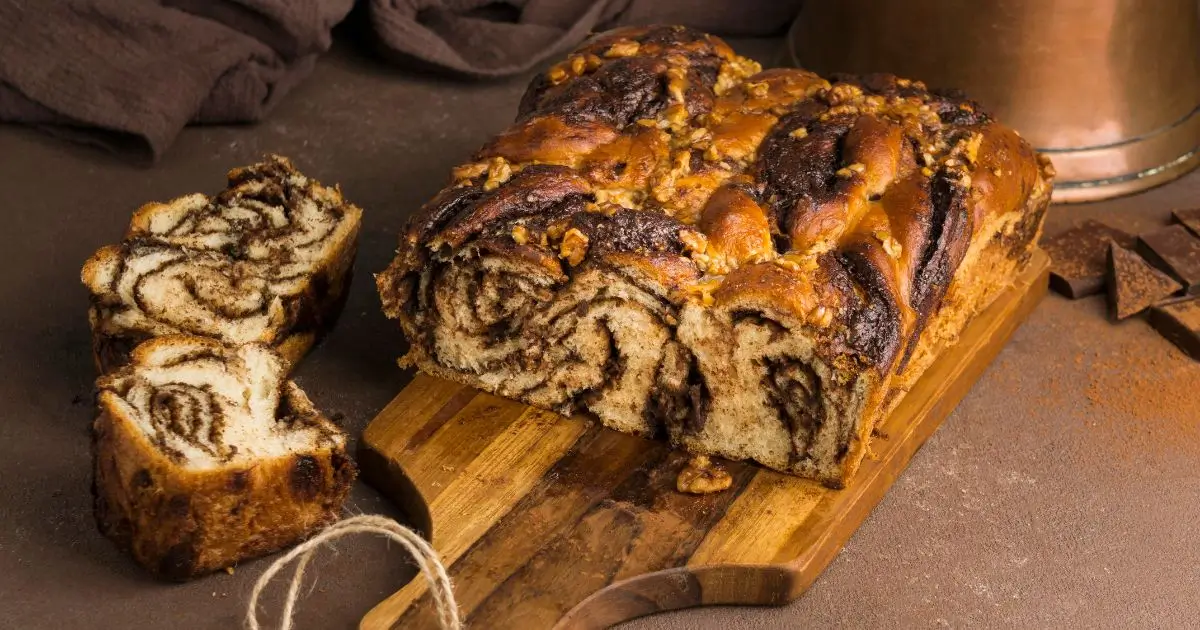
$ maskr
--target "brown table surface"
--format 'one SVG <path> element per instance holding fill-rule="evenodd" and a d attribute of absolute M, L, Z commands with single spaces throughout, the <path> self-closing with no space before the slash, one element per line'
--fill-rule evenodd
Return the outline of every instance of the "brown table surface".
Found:
<path fill-rule="evenodd" d="M 400 331 L 381 315 L 370 274 L 387 266 L 404 217 L 437 190 L 453 166 L 511 120 L 526 79 L 475 84 L 414 75 L 382 65 L 351 46 L 342 45 L 261 125 L 189 128 L 161 161 L 149 168 L 20 128 L 0 127 L 0 212 L 4 218 L 4 257 L 0 272 L 0 455 L 0 628 L 227 628 L 239 625 L 248 589 L 266 564 L 261 560 L 181 586 L 154 582 L 96 532 L 91 515 L 89 436 L 93 372 L 79 267 L 98 246 L 118 240 L 132 211 L 143 202 L 220 188 L 227 168 L 248 163 L 269 151 L 288 155 L 306 172 L 328 183 L 339 182 L 348 197 L 366 210 L 352 295 L 337 330 L 303 362 L 297 379 L 324 410 L 342 413 L 355 436 L 410 377 L 393 363 L 402 346 Z M 1102 297 L 1073 302 L 1051 295 L 1037 310 L 809 592 L 787 607 L 698 609 L 637 620 L 627 628 L 986 626 L 1057 627 L 1198 627 L 1200 619 L 1200 364 L 1191 362 L 1140 320 L 1108 324 Z M 302 628 L 349 628 L 372 604 L 401 586 L 411 573 L 398 550 L 374 539 L 345 540 L 318 562 L 319 583 L 299 607 Z M 1092 205 L 1052 209 L 1048 233 L 1088 216 L 1135 231 L 1163 224 L 1171 208 L 1200 202 L 1200 173 L 1137 196 Z M 360 482 L 349 511 L 396 514 L 390 504 Z M 735 40 L 738 50 L 766 61 L 778 50 L 776 40 Z"/>

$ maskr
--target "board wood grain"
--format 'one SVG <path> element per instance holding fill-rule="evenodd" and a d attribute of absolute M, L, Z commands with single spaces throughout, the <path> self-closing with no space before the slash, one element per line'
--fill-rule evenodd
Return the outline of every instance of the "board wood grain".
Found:
<path fill-rule="evenodd" d="M 817 578 L 903 470 L 915 452 L 950 413 L 1046 292 L 1048 258 L 1037 251 L 1027 270 L 1014 285 L 968 325 L 956 346 L 942 353 L 878 429 L 871 452 L 849 484 L 841 491 L 741 462 L 726 462 L 734 486 L 723 492 L 695 497 L 674 491 L 675 478 L 688 457 L 660 443 L 613 432 L 582 416 L 568 418 L 420 374 L 368 425 L 359 446 L 364 478 L 400 504 L 416 527 L 430 539 L 448 567 L 463 616 L 469 626 L 500 629 L 601 628 L 641 615 L 692 606 L 716 604 L 783 604 L 801 595 Z M 360 622 L 363 629 L 436 627 L 436 616 L 423 581 L 415 580 L 376 606 Z"/>

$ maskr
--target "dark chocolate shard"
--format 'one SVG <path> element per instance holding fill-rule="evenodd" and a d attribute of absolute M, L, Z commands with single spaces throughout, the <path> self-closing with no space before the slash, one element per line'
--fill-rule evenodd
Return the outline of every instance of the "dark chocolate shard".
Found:
<path fill-rule="evenodd" d="M 1158 305 L 1150 310 L 1149 323 L 1164 337 L 1193 359 L 1200 361 L 1200 298 L 1192 296 Z"/>
<path fill-rule="evenodd" d="M 1181 289 L 1182 285 L 1166 274 L 1153 267 L 1135 252 L 1110 242 L 1108 288 L 1108 297 L 1111 317 L 1119 321 L 1141 312 L 1147 308 L 1162 301 Z"/>
<path fill-rule="evenodd" d="M 1138 236 L 1137 251 L 1147 260 L 1167 272 L 1184 285 L 1188 294 L 1200 294 L 1200 241 L 1181 225 L 1171 225 Z"/>
<path fill-rule="evenodd" d="M 1105 286 L 1109 242 L 1114 242 L 1123 247 L 1132 248 L 1136 239 L 1126 232 L 1089 219 L 1076 227 L 1042 241 L 1042 248 L 1052 259 L 1050 279 L 1050 286 L 1057 292 L 1072 299 L 1077 299 L 1102 292 Z"/>
<path fill-rule="evenodd" d="M 1182 210 L 1173 210 L 1173 216 L 1176 221 L 1184 226 L 1196 236 L 1200 238 L 1200 208 Z"/>

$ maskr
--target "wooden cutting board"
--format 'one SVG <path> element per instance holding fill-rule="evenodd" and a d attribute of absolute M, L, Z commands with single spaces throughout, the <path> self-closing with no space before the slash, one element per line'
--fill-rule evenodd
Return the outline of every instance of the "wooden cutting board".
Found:
<path fill-rule="evenodd" d="M 492 629 L 600 628 L 642 615 L 690 606 L 724 604 L 783 604 L 800 596 L 815 580 L 904 469 L 912 456 L 959 402 L 1047 290 L 1048 258 L 1039 251 L 1020 280 L 968 326 L 956 347 L 940 356 L 881 426 L 870 454 L 845 490 L 836 490 L 744 463 L 726 463 L 734 485 L 724 492 L 701 496 L 684 495 L 674 490 L 675 477 L 688 458 L 662 444 L 610 431 L 583 416 L 568 418 L 420 374 L 369 424 L 361 441 L 360 462 L 365 479 L 399 503 L 437 550 L 448 567 L 467 626 Z M 423 580 L 418 578 L 368 612 L 359 627 L 367 629 L 436 627 L 436 617 Z"/>

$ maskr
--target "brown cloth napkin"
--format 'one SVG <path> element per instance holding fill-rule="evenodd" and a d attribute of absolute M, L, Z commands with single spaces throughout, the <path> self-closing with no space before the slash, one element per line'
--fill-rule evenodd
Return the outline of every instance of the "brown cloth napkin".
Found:
<path fill-rule="evenodd" d="M 504 0 L 369 0 L 370 24 L 388 57 L 477 77 L 498 77 L 524 72 L 572 48 L 592 31 L 621 25 L 665 23 L 682 24 L 723 35 L 767 35 L 783 30 L 798 12 L 801 0 Z"/>
<path fill-rule="evenodd" d="M 37 125 L 58 135 L 158 158 L 186 124 L 260 121 L 291 88 L 310 73 L 317 57 L 331 46 L 331 29 L 347 15 L 355 0 L 0 0 L 0 121 Z M 524 72 L 576 45 L 592 31 L 624 24 L 677 23 L 722 34 L 769 34 L 783 29 L 799 9 L 800 0 L 363 0 L 371 29 L 387 58 L 472 77 L 498 77 Z"/>
<path fill-rule="evenodd" d="M 158 157 L 187 123 L 227 123 L 259 120 L 296 84 L 310 72 L 318 55 L 331 45 L 330 30 L 348 14 L 354 0 L 0 0 L 0 120 L 38 125 L 70 138 Z"/>

